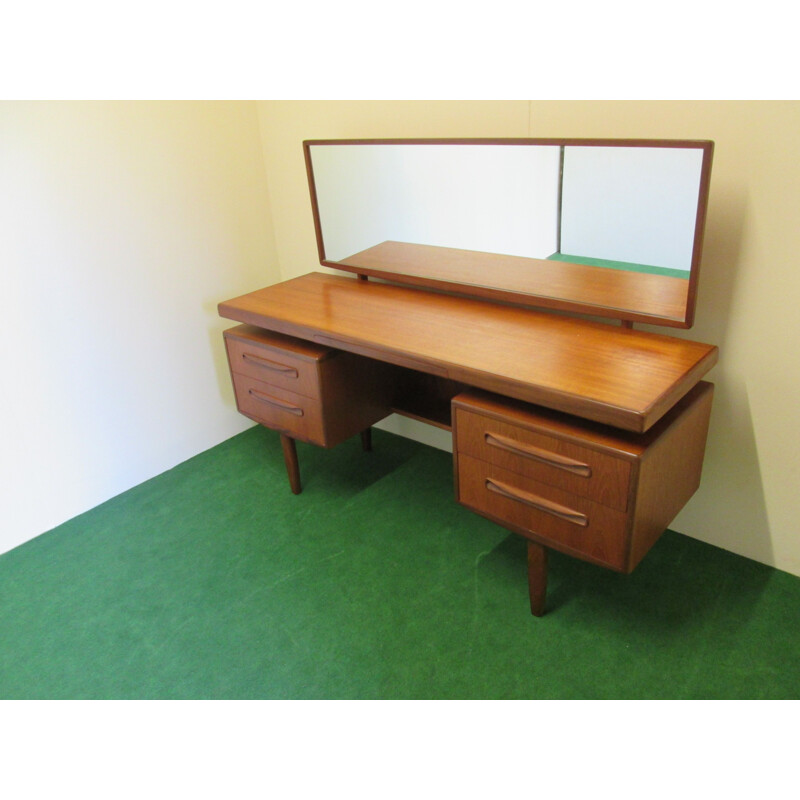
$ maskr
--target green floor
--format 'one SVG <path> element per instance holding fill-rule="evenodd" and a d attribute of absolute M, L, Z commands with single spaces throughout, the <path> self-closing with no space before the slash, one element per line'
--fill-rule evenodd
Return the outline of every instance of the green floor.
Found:
<path fill-rule="evenodd" d="M 537 620 L 528 613 L 524 542 L 454 503 L 450 455 L 380 431 L 374 433 L 374 453 L 363 454 L 357 438 L 330 451 L 299 445 L 305 491 L 297 498 L 288 491 L 277 434 L 256 427 L 0 557 L 0 698 L 800 698 L 800 579 L 668 531 L 630 577 L 552 553 L 547 615 Z"/>

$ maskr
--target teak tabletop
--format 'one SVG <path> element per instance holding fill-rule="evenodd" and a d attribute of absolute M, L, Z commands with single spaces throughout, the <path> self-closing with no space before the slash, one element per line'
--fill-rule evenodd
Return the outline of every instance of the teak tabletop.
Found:
<path fill-rule="evenodd" d="M 646 431 L 705 375 L 717 361 L 718 349 L 712 345 L 523 308 L 407 287 L 318 273 L 310 273 L 219 304 L 220 316 L 447 378 L 473 386 L 635 432 Z"/>

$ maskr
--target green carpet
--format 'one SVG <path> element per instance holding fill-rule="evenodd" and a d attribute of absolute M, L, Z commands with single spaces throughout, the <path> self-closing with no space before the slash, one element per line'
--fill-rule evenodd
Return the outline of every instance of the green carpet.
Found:
<path fill-rule="evenodd" d="M 664 267 L 583 256 L 566 254 L 557 251 L 546 258 L 551 260 L 617 269 L 625 271 L 629 271 L 673 277 L 689 280 L 691 271 Z"/>
<path fill-rule="evenodd" d="M 374 431 L 374 452 L 362 454 L 358 437 L 330 451 L 298 445 L 305 491 L 298 498 L 289 493 L 277 435 L 257 426 L 0 557 L 0 698 L 800 698 L 800 579 L 668 531 L 632 575 L 626 576 L 552 553 L 547 615 L 537 620 L 528 611 L 524 541 L 458 506 L 453 499 L 450 455 L 381 431 Z"/>

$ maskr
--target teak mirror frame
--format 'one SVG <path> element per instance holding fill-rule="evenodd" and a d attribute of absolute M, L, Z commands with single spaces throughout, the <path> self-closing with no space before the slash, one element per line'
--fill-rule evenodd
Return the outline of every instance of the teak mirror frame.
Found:
<path fill-rule="evenodd" d="M 552 309 L 620 320 L 627 325 L 637 322 L 680 328 L 693 326 L 709 189 L 713 142 L 704 140 L 591 139 L 559 138 L 459 139 L 389 139 L 305 140 L 303 146 L 320 264 L 331 268 L 418 286 L 526 306 Z M 467 251 L 453 250 L 454 259 L 440 258 L 426 263 L 424 270 L 396 271 L 391 262 L 368 261 L 355 265 L 326 258 L 312 159 L 312 147 L 322 145 L 388 145 L 393 144 L 486 145 L 589 146 L 616 147 L 690 148 L 703 151 L 691 265 L 685 303 L 675 316 L 665 314 L 657 309 L 620 307 L 613 299 L 613 293 L 619 291 L 634 296 L 641 292 L 645 280 L 654 278 L 639 273 L 603 269 L 603 278 L 610 284 L 587 286 L 587 293 L 581 297 L 558 296 L 558 291 L 548 294 L 546 270 L 532 291 L 514 279 L 490 285 L 468 280 L 467 269 L 475 270 Z M 492 261 L 493 265 L 504 264 L 518 268 L 520 263 L 530 260 L 494 254 L 473 254 Z M 564 263 L 532 259 L 556 274 Z"/>

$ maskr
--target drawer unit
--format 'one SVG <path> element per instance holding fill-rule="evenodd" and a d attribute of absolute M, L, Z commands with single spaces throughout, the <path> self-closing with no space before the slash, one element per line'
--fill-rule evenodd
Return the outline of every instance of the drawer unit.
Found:
<path fill-rule="evenodd" d="M 240 326 L 224 333 L 230 368 L 233 375 L 241 375 L 309 397 L 319 398 L 318 363 L 332 355 L 335 351 L 290 337 L 245 326 Z"/>
<path fill-rule="evenodd" d="M 459 452 L 530 478 L 606 505 L 624 512 L 628 504 L 631 464 L 624 459 L 575 442 L 557 438 L 549 430 L 546 434 L 540 427 L 532 428 L 467 408 L 457 406 L 455 410 Z"/>
<path fill-rule="evenodd" d="M 320 443 L 325 439 L 320 404 L 316 399 L 307 397 L 261 381 L 257 381 L 245 375 L 233 373 L 233 383 L 239 411 L 245 415 L 265 426 L 282 432 L 296 439 Z"/>
<path fill-rule="evenodd" d="M 713 385 L 701 382 L 646 434 L 628 433 L 483 392 L 469 391 L 453 399 L 454 468 L 457 500 L 472 510 L 540 544 L 626 573 L 633 569 L 699 486 L 713 391 Z"/>
<path fill-rule="evenodd" d="M 594 561 L 619 570 L 625 568 L 625 543 L 627 528 L 627 517 L 625 513 L 553 487 L 466 455 L 459 454 L 459 496 L 460 502 L 490 518 L 534 532 L 539 536 L 559 545 L 563 551 L 588 556 Z"/>
<path fill-rule="evenodd" d="M 387 366 L 363 357 L 314 343 L 246 325 L 241 325 L 223 332 L 237 405 L 240 412 L 257 422 L 291 437 L 329 448 L 365 430 L 389 414 L 393 389 L 390 374 L 386 374 Z"/>

